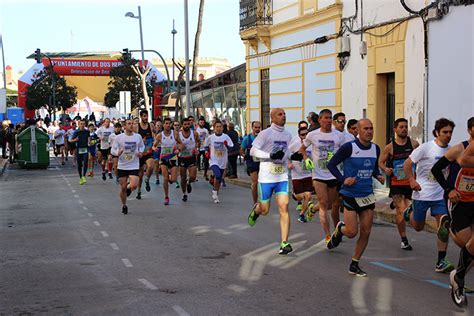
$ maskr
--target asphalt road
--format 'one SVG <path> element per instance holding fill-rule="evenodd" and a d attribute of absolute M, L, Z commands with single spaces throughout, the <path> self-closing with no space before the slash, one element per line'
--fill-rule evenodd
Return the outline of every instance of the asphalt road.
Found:
<path fill-rule="evenodd" d="M 436 254 L 434 233 L 408 231 L 414 251 L 402 251 L 395 225 L 375 222 L 368 248 L 360 266 L 370 274 L 367 278 L 354 277 L 347 273 L 355 241 L 346 239 L 336 250 L 328 251 L 322 241 L 323 233 L 319 221 L 303 224 L 296 221 L 297 215 L 292 201 L 292 225 L 290 241 L 295 251 L 287 257 L 278 255 L 279 228 L 277 212 L 273 207 L 269 216 L 260 218 L 252 229 L 245 222 L 252 200 L 248 189 L 231 185 L 221 190 L 219 206 L 212 203 L 210 185 L 201 179 L 195 185 L 188 202 L 181 202 L 179 189 L 171 188 L 171 206 L 163 206 L 162 187 L 153 184 L 151 192 L 143 194 L 143 200 L 135 200 L 135 193 L 129 198 L 129 215 L 122 215 L 116 181 L 102 181 L 98 176 L 81 187 L 74 167 L 60 166 L 54 158 L 49 170 L 22 170 L 11 165 L 0 180 L 0 314 L 167 315 L 350 315 L 367 314 L 390 315 L 448 315 L 469 314 L 474 311 L 472 305 L 464 311 L 452 304 L 448 287 L 448 275 L 434 273 Z M 459 249 L 452 243 L 447 256 L 456 264 Z M 466 284 L 474 284 L 474 276 L 468 275 Z"/>

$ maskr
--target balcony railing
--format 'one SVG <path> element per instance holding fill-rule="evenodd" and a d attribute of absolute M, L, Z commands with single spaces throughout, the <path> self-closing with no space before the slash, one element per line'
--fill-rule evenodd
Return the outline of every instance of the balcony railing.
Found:
<path fill-rule="evenodd" d="M 272 0 L 240 0 L 240 31 L 241 31 L 261 25 L 272 25 L 273 11 Z"/>

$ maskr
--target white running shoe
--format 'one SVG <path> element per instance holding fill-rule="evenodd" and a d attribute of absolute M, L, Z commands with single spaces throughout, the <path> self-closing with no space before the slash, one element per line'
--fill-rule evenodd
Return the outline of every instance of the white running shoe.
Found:
<path fill-rule="evenodd" d="M 216 204 L 220 202 L 218 198 L 218 194 L 217 191 L 213 190 L 212 191 L 212 197 L 215 204 L 216 202 Z"/>

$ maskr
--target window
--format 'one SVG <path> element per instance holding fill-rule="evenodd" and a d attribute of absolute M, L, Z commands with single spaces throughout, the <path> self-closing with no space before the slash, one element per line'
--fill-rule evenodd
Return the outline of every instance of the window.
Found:
<path fill-rule="evenodd" d="M 271 124 L 270 115 L 270 86 L 269 69 L 260 69 L 260 101 L 261 117 L 262 129 L 266 128 L 267 126 Z"/>

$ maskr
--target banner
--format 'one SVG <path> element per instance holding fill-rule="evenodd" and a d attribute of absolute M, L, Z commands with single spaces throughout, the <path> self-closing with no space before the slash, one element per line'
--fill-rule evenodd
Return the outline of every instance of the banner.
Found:
<path fill-rule="evenodd" d="M 71 59 L 60 59 L 52 58 L 51 61 L 54 67 L 54 71 L 61 76 L 109 76 L 111 68 L 120 66 L 124 63 L 118 60 L 105 60 Z M 46 67 L 50 65 L 49 59 L 43 57 L 42 61 L 44 66 Z"/>

